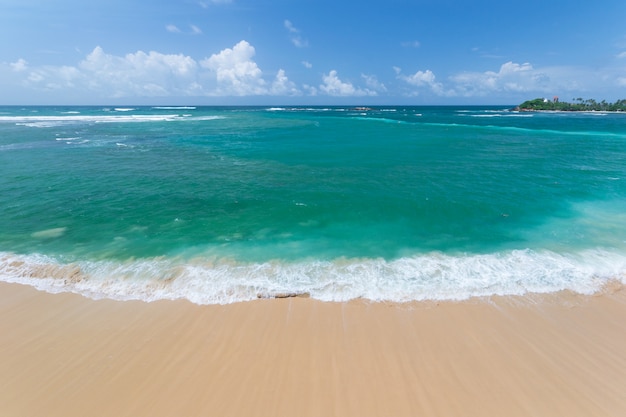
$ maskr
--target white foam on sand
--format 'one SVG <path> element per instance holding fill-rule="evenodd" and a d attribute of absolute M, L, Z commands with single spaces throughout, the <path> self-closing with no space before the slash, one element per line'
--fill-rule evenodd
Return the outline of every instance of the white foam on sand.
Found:
<path fill-rule="evenodd" d="M 0 280 L 26 284 L 50 292 L 74 292 L 93 298 L 108 298 L 122 300 L 137 299 L 147 301 L 162 299 L 185 299 L 198 304 L 223 304 L 288 294 L 307 294 L 316 299 L 327 301 L 344 301 L 361 298 L 377 301 L 405 302 L 427 300 L 460 300 L 476 297 L 496 295 L 521 295 L 529 293 L 546 293 L 569 290 L 585 294 L 595 293 L 610 280 L 626 281 L 626 254 L 600 250 L 588 250 L 571 254 L 559 254 L 548 251 L 515 250 L 503 253 L 453 256 L 439 253 L 424 254 L 392 260 L 376 259 L 338 259 L 331 261 L 312 260 L 292 263 L 277 261 L 258 263 L 243 263 L 230 260 L 155 258 L 124 261 L 79 261 L 66 263 L 44 255 L 21 255 L 0 252 Z M 38 232 L 41 237 L 52 237 L 64 232 L 61 228 Z"/>

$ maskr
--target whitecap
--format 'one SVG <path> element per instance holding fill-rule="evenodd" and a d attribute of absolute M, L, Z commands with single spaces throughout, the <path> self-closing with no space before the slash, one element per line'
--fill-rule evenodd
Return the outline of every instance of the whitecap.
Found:
<path fill-rule="evenodd" d="M 191 117 L 188 119 L 186 120 L 201 121 L 206 121 L 215 120 L 226 119 L 226 117 L 222 116 L 200 116 L 196 117 Z"/>
<path fill-rule="evenodd" d="M 154 108 L 152 109 L 165 110 L 195 110 L 196 108 L 197 107 L 189 106 L 156 106 L 151 108 Z"/>
<path fill-rule="evenodd" d="M 393 260 L 375 259 L 336 259 L 331 261 L 315 260 L 296 262 L 270 261 L 258 263 L 237 262 L 233 260 L 198 257 L 193 259 L 173 258 L 155 258 L 124 261 L 79 261 L 67 263 L 41 255 L 20 255 L 0 253 L 0 280 L 23 283 L 51 292 L 71 291 L 93 298 L 109 298 L 121 300 L 136 299 L 147 301 L 182 298 L 198 304 L 221 304 L 251 300 L 261 296 L 271 296 L 279 294 L 308 294 L 313 298 L 326 301 L 344 301 L 361 298 L 377 301 L 407 302 L 425 300 L 456 300 L 495 295 L 521 295 L 529 293 L 545 293 L 568 290 L 588 295 L 598 291 L 610 280 L 626 281 L 626 254 L 598 249 L 565 254 L 545 251 L 518 250 L 491 254 L 454 256 L 440 253 L 421 254 Z"/>
<path fill-rule="evenodd" d="M 0 123 L 5 122 L 12 122 L 18 125 L 30 127 L 40 127 L 38 128 L 60 126 L 66 124 L 89 123 L 116 123 L 139 122 L 151 122 L 166 121 L 183 120 L 183 118 L 175 114 L 164 114 L 162 115 L 69 115 L 47 116 L 0 116 Z"/>
<path fill-rule="evenodd" d="M 59 228 L 54 228 L 38 231 L 31 234 L 32 237 L 35 238 L 43 239 L 56 238 L 62 236 L 67 231 L 67 227 L 57 227 Z"/>

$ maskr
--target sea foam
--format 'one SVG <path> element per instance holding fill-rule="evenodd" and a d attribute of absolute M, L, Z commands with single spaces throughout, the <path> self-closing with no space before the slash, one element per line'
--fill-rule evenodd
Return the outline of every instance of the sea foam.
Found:
<path fill-rule="evenodd" d="M 45 255 L 21 255 L 9 253 L 0 254 L 0 280 L 30 285 L 48 292 L 75 292 L 95 299 L 106 298 L 121 300 L 137 299 L 147 301 L 163 299 L 185 299 L 198 304 L 223 304 L 286 294 L 307 294 L 316 299 L 327 301 L 344 301 L 360 298 L 376 301 L 406 302 L 428 300 L 457 300 L 496 295 L 521 295 L 529 293 L 546 293 L 565 290 L 586 294 L 594 293 L 610 280 L 626 281 L 626 255 L 603 250 L 588 250 L 571 254 L 559 254 L 548 251 L 517 250 L 503 253 L 452 256 L 440 253 L 423 254 L 394 260 L 374 259 L 338 259 L 331 261 L 241 263 L 229 260 L 162 258 L 122 261 L 81 261 L 65 263 Z"/>
<path fill-rule="evenodd" d="M 191 120 L 202 121 L 223 119 L 223 116 L 203 116 L 193 117 L 190 115 L 168 114 L 155 114 L 147 115 L 137 114 L 125 115 L 70 115 L 48 116 L 0 116 L 0 123 L 14 123 L 21 126 L 44 128 L 54 127 L 69 124 L 113 123 L 153 122 L 162 122 Z"/>

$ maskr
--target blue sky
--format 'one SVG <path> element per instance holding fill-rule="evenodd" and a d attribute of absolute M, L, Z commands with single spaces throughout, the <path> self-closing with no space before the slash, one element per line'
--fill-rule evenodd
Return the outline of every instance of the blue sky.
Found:
<path fill-rule="evenodd" d="M 527 0 L 510 2 L 485 0 L 464 1 L 442 0 L 333 0 L 119 0 L 97 1 L 73 0 L 1 0 L 0 15 L 0 104 L 372 104 L 516 104 L 528 98 L 558 96 L 567 102 L 577 97 L 612 100 L 626 98 L 626 2 L 622 0 L 595 2 Z"/>

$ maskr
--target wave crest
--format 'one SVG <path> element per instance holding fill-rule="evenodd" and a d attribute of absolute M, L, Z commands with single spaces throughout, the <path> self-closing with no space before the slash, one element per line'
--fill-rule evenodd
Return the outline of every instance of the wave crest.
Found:
<path fill-rule="evenodd" d="M 396 260 L 370 259 L 339 259 L 330 261 L 243 263 L 227 260 L 156 258 L 124 262 L 106 261 L 84 261 L 65 263 L 44 255 L 19 255 L 8 253 L 0 254 L 0 280 L 30 285 L 48 292 L 75 292 L 95 299 L 106 298 L 121 300 L 137 299 L 147 301 L 162 299 L 185 299 L 198 304 L 223 304 L 285 294 L 308 294 L 314 298 L 326 301 L 345 301 L 358 298 L 380 301 L 405 302 L 427 300 L 460 300 L 479 296 L 502 295 L 521 295 L 527 293 L 545 293 L 566 290 L 589 294 L 599 290 L 610 280 L 626 281 L 626 255 L 602 250 L 590 250 L 574 254 L 559 254 L 547 251 L 516 250 L 504 253 L 454 256 L 437 253 L 401 258 Z"/>

